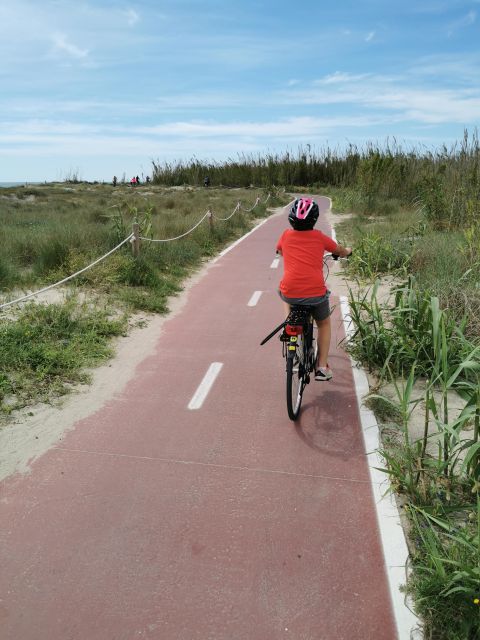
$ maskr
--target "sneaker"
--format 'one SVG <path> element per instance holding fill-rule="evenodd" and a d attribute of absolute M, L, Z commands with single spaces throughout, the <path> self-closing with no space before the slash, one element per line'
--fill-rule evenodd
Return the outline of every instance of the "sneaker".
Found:
<path fill-rule="evenodd" d="M 330 380 L 333 376 L 333 374 L 331 370 L 328 365 L 325 367 L 320 367 L 316 370 L 315 375 L 315 380 L 318 381 L 326 381 Z"/>

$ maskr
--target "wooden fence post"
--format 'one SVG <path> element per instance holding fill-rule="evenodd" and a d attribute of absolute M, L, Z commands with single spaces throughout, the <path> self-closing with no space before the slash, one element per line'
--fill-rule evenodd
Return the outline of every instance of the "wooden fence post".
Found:
<path fill-rule="evenodd" d="M 133 223 L 132 230 L 133 234 L 132 241 L 132 249 L 133 255 L 135 258 L 139 256 L 140 250 L 139 224 L 137 223 Z"/>
<path fill-rule="evenodd" d="M 210 232 L 213 232 L 214 228 L 214 224 L 213 215 L 211 211 L 208 211 L 208 215 Z"/>

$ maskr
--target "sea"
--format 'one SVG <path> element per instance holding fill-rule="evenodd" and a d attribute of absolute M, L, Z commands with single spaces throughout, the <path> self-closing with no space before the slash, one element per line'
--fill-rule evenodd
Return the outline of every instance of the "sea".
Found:
<path fill-rule="evenodd" d="M 0 188 L 16 187 L 21 186 L 27 186 L 39 184 L 41 183 L 36 182 L 28 182 L 22 181 L 24 182 L 0 182 Z"/>

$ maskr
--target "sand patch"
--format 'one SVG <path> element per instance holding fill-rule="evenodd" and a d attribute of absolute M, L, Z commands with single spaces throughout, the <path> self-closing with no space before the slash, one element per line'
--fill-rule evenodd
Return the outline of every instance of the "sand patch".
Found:
<path fill-rule="evenodd" d="M 18 195 L 14 193 L 15 194 L 5 195 L 0 195 L 0 199 L 14 201 L 16 201 L 24 203 L 31 204 L 35 203 L 36 198 L 35 195 L 31 194 L 27 195 L 23 197 L 19 198 Z"/>

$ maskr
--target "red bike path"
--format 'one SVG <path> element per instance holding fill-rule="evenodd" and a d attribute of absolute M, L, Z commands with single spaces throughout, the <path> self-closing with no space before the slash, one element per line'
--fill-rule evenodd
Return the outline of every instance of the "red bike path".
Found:
<path fill-rule="evenodd" d="M 185 307 L 165 323 L 153 354 L 141 363 L 129 385 L 97 412 L 80 422 L 34 464 L 29 475 L 13 475 L 3 483 L 0 505 L 0 637 L 5 640 L 128 640 L 138 638 L 174 640 L 392 640 L 397 639 L 349 358 L 336 344 L 344 337 L 339 308 L 334 309 L 331 363 L 335 379 L 327 383 L 313 382 L 306 387 L 301 416 L 295 425 L 286 416 L 285 377 L 280 344 L 276 337 L 260 348 L 260 340 L 282 320 L 282 307 L 276 291 L 282 268 L 271 268 L 276 240 L 286 226 L 284 217 L 274 216 L 214 263 L 189 293 Z M 187 409 L 193 395 L 212 361 L 224 364 L 201 408 Z M 255 306 L 247 306 L 254 291 L 263 292 Z"/>

